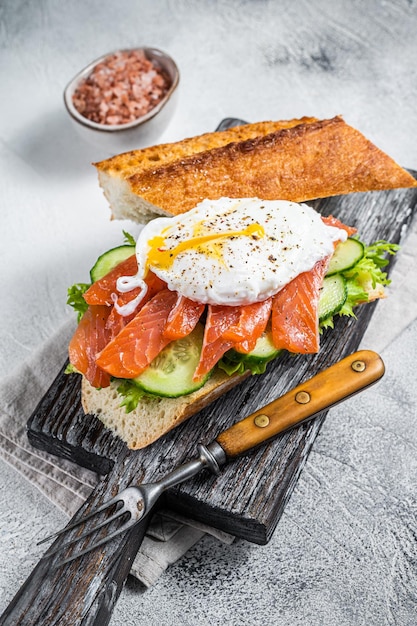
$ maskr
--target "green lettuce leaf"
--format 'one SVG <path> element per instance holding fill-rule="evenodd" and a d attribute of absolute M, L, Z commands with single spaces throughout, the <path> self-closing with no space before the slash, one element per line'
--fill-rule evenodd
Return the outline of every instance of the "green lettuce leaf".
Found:
<path fill-rule="evenodd" d="M 70 363 L 69 363 L 64 371 L 65 374 L 77 374 L 81 373 L 75 368 L 75 366 Z"/>
<path fill-rule="evenodd" d="M 221 360 L 217 363 L 217 367 L 226 372 L 230 376 L 234 374 L 243 374 L 246 370 L 244 363 L 241 360 L 240 362 L 236 361 L 235 362 L 228 360 L 224 355 Z"/>
<path fill-rule="evenodd" d="M 217 366 L 229 375 L 236 374 L 242 374 L 246 371 L 250 371 L 252 375 L 263 374 L 266 370 L 267 365 L 270 361 L 275 359 L 278 355 L 271 357 L 262 359 L 260 358 L 254 358 L 247 354 L 242 354 L 230 349 L 217 364 Z"/>
<path fill-rule="evenodd" d="M 67 291 L 67 304 L 71 306 L 78 314 L 77 319 L 79 321 L 88 308 L 88 304 L 86 302 L 83 297 L 84 294 L 90 286 L 90 284 L 84 283 L 77 283 L 70 287 Z"/>
<path fill-rule="evenodd" d="M 146 394 L 140 389 L 136 385 L 132 384 L 129 380 L 122 380 L 120 384 L 117 388 L 117 392 L 123 397 L 123 399 L 120 405 L 121 407 L 125 407 L 126 413 L 128 413 L 136 409 L 139 402 Z"/>
<path fill-rule="evenodd" d="M 381 268 L 388 266 L 389 260 L 386 255 L 394 255 L 399 250 L 400 246 L 383 240 L 380 240 L 368 246 L 364 245 L 364 255 L 354 267 L 342 273 L 346 279 L 348 295 L 344 305 L 336 315 L 356 317 L 353 309 L 359 304 L 368 301 L 371 290 L 373 290 L 379 285 L 384 287 L 390 284 L 387 274 Z M 331 316 L 320 323 L 320 330 L 321 332 L 326 328 L 334 328 L 334 317 Z"/>
<path fill-rule="evenodd" d="M 123 232 L 124 238 L 123 243 L 129 245 L 136 246 L 136 241 L 133 235 L 124 230 L 121 232 Z"/>

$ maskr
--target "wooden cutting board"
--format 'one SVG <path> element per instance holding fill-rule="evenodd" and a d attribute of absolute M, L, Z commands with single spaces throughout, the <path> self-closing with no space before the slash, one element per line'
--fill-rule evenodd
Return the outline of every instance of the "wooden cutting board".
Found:
<path fill-rule="evenodd" d="M 322 336 L 320 353 L 316 355 L 285 356 L 270 364 L 265 375 L 250 377 L 237 387 L 145 450 L 131 451 L 93 416 L 84 414 L 80 401 L 80 381 L 78 376 L 64 374 L 65 365 L 28 421 L 28 436 L 31 443 L 36 447 L 103 474 L 123 475 L 123 463 L 132 465 L 138 481 L 155 479 L 196 453 L 197 442 L 208 443 L 221 431 L 319 371 L 354 351 L 358 347 L 376 305 L 372 304 L 361 307 L 357 312 L 357 319 L 338 319 L 333 330 L 326 331 Z M 167 494 L 165 506 L 196 520 L 201 521 L 250 541 L 261 544 L 268 542 L 292 492 L 325 416 L 324 411 L 313 420 L 296 428 L 233 462 L 217 477 L 202 475 Z M 311 204 L 323 215 L 333 215 L 347 224 L 357 227 L 362 239 L 367 243 L 382 239 L 398 243 L 405 235 L 416 213 L 417 189 L 382 192 L 361 193 L 317 201 Z"/>

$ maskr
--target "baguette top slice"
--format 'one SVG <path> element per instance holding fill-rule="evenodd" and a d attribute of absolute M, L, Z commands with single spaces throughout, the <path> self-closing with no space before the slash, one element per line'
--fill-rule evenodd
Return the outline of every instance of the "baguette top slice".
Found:
<path fill-rule="evenodd" d="M 145 202 L 138 204 L 131 191 L 130 178 L 142 175 L 147 171 L 153 171 L 198 154 L 233 143 L 249 140 L 301 124 L 306 124 L 318 121 L 313 117 L 305 117 L 284 121 L 266 121 L 242 125 L 223 130 L 184 139 L 177 142 L 157 145 L 120 154 L 103 161 L 94 164 L 97 169 L 99 181 L 112 210 L 112 216 L 116 219 L 129 219 L 136 222 L 145 223 L 155 217 L 168 214 L 162 208 L 149 205 Z"/>
<path fill-rule="evenodd" d="M 265 122 L 205 135 L 180 142 L 132 152 L 95 164 L 99 174 L 99 181 L 110 204 L 113 218 L 144 222 L 161 215 L 176 215 L 192 208 L 205 198 L 216 199 L 222 197 L 258 197 L 264 199 L 281 199 L 299 202 L 348 193 L 417 186 L 417 181 L 392 159 L 339 117 L 326 120 L 307 118 L 282 122 Z"/>

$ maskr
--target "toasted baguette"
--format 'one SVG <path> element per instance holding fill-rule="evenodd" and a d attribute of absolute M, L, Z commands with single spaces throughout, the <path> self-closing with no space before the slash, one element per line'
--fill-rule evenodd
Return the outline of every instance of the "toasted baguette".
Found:
<path fill-rule="evenodd" d="M 265 200 L 281 199 L 299 202 L 355 192 L 417 186 L 417 181 L 392 159 L 339 117 L 328 120 L 318 120 L 311 118 L 276 123 L 272 122 L 244 126 L 179 142 L 124 154 L 96 164 L 100 183 L 109 202 L 114 218 L 145 222 L 159 215 L 176 215 L 192 208 L 204 198 L 216 199 L 222 197 L 258 197 Z"/>
<path fill-rule="evenodd" d="M 148 205 L 146 201 L 138 203 L 133 191 L 132 195 L 130 179 L 135 176 L 140 176 L 149 171 L 154 171 L 171 164 L 180 162 L 185 158 L 191 157 L 233 143 L 249 140 L 301 124 L 308 124 L 318 120 L 312 117 L 304 117 L 285 121 L 268 121 L 232 127 L 226 130 L 209 133 L 185 139 L 178 142 L 158 145 L 117 155 L 109 159 L 93 164 L 97 167 L 99 182 L 112 210 L 112 216 L 116 219 L 129 219 L 133 221 L 144 223 L 159 215 L 166 215 L 165 209 Z"/>
<path fill-rule="evenodd" d="M 98 390 L 91 386 L 83 376 L 82 383 L 82 405 L 85 413 L 97 416 L 104 425 L 111 430 L 126 443 L 129 449 L 140 449 L 149 445 L 196 413 L 235 386 L 250 374 L 230 376 L 220 370 L 216 370 L 204 386 L 191 394 L 177 398 L 164 398 L 148 396 L 142 398 L 137 408 L 130 413 L 126 413 L 125 407 L 120 406 L 121 398 L 116 389 L 118 383 L 112 382 L 110 387 Z"/>

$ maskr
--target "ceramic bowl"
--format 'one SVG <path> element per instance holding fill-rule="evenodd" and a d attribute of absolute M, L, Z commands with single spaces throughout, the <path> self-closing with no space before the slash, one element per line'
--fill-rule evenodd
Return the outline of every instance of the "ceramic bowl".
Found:
<path fill-rule="evenodd" d="M 64 91 L 64 103 L 72 121 L 80 135 L 91 144 L 97 146 L 111 154 L 135 149 L 154 144 L 168 125 L 175 110 L 179 80 L 179 70 L 174 60 L 166 53 L 156 48 L 144 47 L 143 48 L 125 49 L 106 54 L 92 62 L 78 73 L 68 84 Z M 112 125 L 101 124 L 90 120 L 82 115 L 74 105 L 73 100 L 74 93 L 80 85 L 91 73 L 95 66 L 117 52 L 128 52 L 132 50 L 143 51 L 144 55 L 169 78 L 170 86 L 166 94 L 149 112 L 133 121 L 124 124 Z"/>

